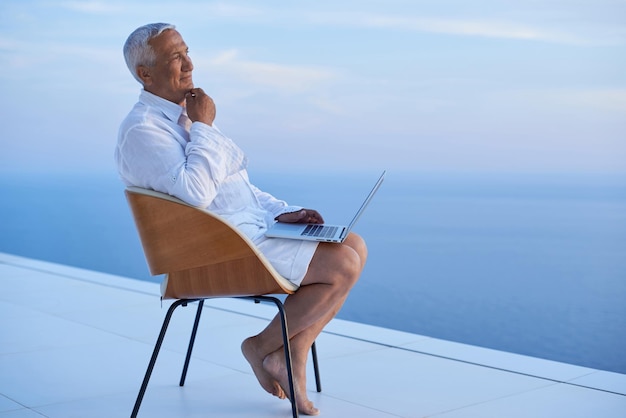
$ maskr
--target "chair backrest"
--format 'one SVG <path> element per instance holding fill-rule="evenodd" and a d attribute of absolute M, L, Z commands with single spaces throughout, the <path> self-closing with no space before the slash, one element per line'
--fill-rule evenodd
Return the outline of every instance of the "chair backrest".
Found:
<path fill-rule="evenodd" d="M 189 298 L 231 296 L 251 296 L 276 293 L 293 293 L 298 287 L 279 275 L 251 241 L 220 216 L 200 208 L 193 207 L 174 197 L 158 192 L 130 186 L 125 193 L 135 221 L 150 272 L 154 275 L 167 274 L 162 287 L 163 298 Z"/>

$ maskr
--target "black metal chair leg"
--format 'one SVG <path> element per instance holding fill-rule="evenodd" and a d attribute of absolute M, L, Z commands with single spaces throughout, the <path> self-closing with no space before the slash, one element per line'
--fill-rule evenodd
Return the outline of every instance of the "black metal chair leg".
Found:
<path fill-rule="evenodd" d="M 180 306 L 187 306 L 188 303 L 199 302 L 192 331 L 180 382 L 180 386 L 184 385 L 187 373 L 204 303 L 204 299 L 181 299 L 174 302 L 169 308 L 166 314 L 147 369 L 130 418 L 136 418 L 142 402 L 144 395 L 164 339 L 170 320 L 175 309 Z M 297 404 L 292 365 L 290 344 L 286 314 L 282 301 L 276 297 L 266 296 L 256 296 L 254 297 L 244 297 L 256 301 L 265 301 L 274 303 L 278 309 L 282 327 L 283 343 L 285 357 L 288 376 L 290 397 L 291 401 L 293 418 L 298 418 L 299 414 L 297 408 Z M 316 388 L 319 393 L 322 390 L 318 363 L 316 346 L 314 341 L 311 347 L 316 384 Z"/>
<path fill-rule="evenodd" d="M 283 343 L 289 382 L 290 397 L 292 405 L 292 410 L 293 418 L 298 418 L 299 415 L 297 407 L 297 399 L 294 384 L 291 356 L 290 342 L 288 334 L 288 329 L 284 307 L 281 301 L 277 299 L 274 300 L 279 310 L 282 324 Z"/>
<path fill-rule="evenodd" d="M 175 309 L 181 305 L 185 306 L 189 303 L 196 300 L 191 300 L 181 299 L 173 303 L 168 310 L 165 317 L 156 343 L 147 369 L 139 392 L 130 418 L 136 418 L 148 384 L 163 341 L 172 315 Z"/>
<path fill-rule="evenodd" d="M 195 341 L 196 336 L 200 318 L 202 311 L 204 303 L 204 299 L 201 299 L 198 304 L 198 308 L 196 314 L 188 348 L 184 365 L 179 384 L 179 386 L 184 386 L 185 381 L 192 352 Z"/>
<path fill-rule="evenodd" d="M 289 338 L 286 314 L 284 308 L 283 304 L 278 298 L 269 296 L 259 296 L 252 298 L 256 300 L 263 300 L 273 302 L 278 309 L 282 327 L 283 343 L 285 357 L 289 383 L 289 390 L 290 394 L 289 398 L 291 401 L 293 418 L 298 418 L 299 416 L 297 405 L 297 401 L 293 377 L 293 371 L 291 359 L 290 341 Z"/>
<path fill-rule="evenodd" d="M 316 388 L 317 392 L 321 392 L 322 390 L 321 381 L 318 362 L 316 345 L 315 341 L 314 341 L 311 347 L 311 352 L 314 369 L 315 378 L 316 384 Z"/>

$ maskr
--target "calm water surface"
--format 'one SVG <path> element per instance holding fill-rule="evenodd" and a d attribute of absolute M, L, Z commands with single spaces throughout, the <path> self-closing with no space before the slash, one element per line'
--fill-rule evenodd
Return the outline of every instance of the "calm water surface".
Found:
<path fill-rule="evenodd" d="M 347 319 L 451 340 L 601 369 L 626 373 L 626 254 L 626 178 L 570 176 L 497 176 L 396 173 L 389 171 L 387 180 L 355 229 L 368 240 L 370 255 L 366 269 L 339 316 Z M 123 187 L 114 175 L 102 176 L 55 176 L 4 178 L 0 181 L 0 251 L 146 280 L 159 280 L 149 276 L 123 193 Z M 329 222 L 347 222 L 379 175 L 373 171 L 366 173 L 333 173 L 310 176 L 250 172 L 257 186 L 295 204 L 319 209 Z"/>

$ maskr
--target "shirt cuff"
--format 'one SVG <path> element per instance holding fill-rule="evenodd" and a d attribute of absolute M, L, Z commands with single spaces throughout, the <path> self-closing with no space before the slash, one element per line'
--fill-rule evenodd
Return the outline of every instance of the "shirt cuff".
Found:
<path fill-rule="evenodd" d="M 192 123 L 190 130 L 190 136 L 193 131 L 203 134 L 204 133 L 216 134 L 216 133 L 221 136 L 224 136 L 220 130 L 219 130 L 215 124 L 209 125 L 202 122 L 197 121 Z M 206 135 L 202 135 L 200 136 L 204 136 Z"/>

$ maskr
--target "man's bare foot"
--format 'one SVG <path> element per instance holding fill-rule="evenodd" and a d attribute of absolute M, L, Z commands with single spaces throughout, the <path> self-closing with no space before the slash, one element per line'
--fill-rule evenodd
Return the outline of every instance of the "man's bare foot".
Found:
<path fill-rule="evenodd" d="M 263 366 L 263 357 L 256 352 L 255 337 L 251 337 L 243 341 L 241 348 L 243 355 L 249 363 L 257 379 L 265 391 L 281 399 L 285 399 L 286 395 L 278 381 L 273 376 L 267 372 Z"/>
<path fill-rule="evenodd" d="M 288 375 L 282 348 L 279 350 L 270 354 L 263 360 L 262 364 L 265 371 L 275 379 L 279 383 L 287 397 L 290 395 Z M 297 402 L 297 406 L 299 413 L 306 415 L 319 415 L 320 412 L 308 398 L 306 394 L 306 378 L 304 375 L 300 376 L 296 375 L 294 366 L 294 390 Z M 304 386 L 301 386 L 300 382 L 304 382 Z"/>

